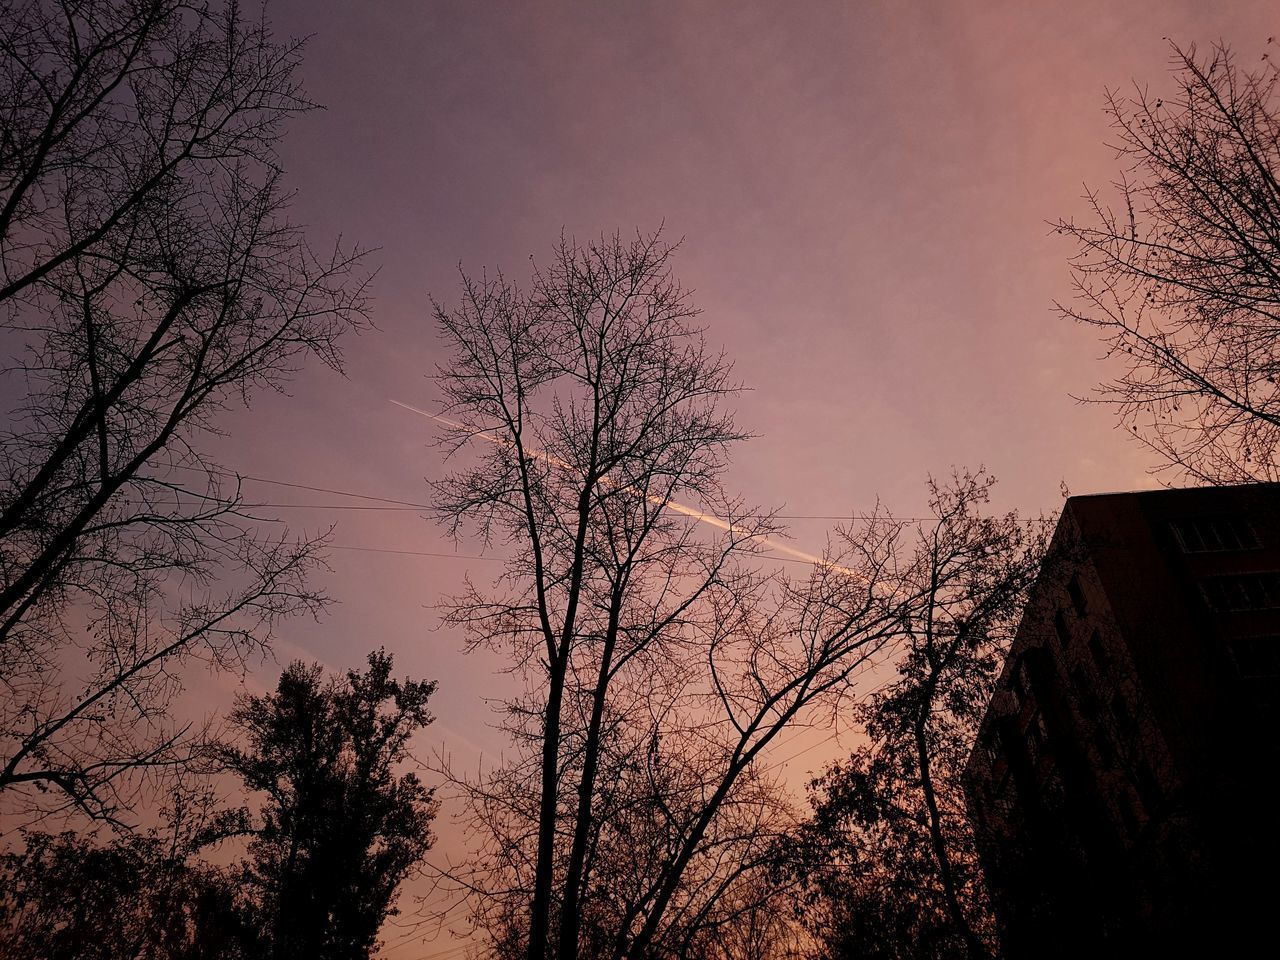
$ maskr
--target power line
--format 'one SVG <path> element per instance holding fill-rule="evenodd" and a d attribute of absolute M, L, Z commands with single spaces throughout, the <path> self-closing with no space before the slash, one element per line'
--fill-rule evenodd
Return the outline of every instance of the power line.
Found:
<path fill-rule="evenodd" d="M 446 957 L 450 958 L 459 956 L 468 950 L 473 948 L 477 945 L 473 943 L 463 943 L 436 952 L 425 954 L 415 959 L 418 960 L 445 960 Z"/>
<path fill-rule="evenodd" d="M 495 561 L 501 561 L 506 558 L 495 556 L 471 555 L 452 553 L 420 551 L 342 544 L 326 544 L 323 549 L 346 550 L 351 551 L 438 558 Z M 771 562 L 782 562 L 803 564 L 807 566 L 814 566 L 813 562 L 794 558 L 769 556 L 764 558 Z"/>
<path fill-rule="evenodd" d="M 360 511 L 398 511 L 411 512 L 435 509 L 431 504 L 414 504 L 406 502 L 404 506 L 373 506 L 346 504 L 318 504 L 265 502 L 241 505 L 248 509 L 306 509 Z M 914 517 L 878 517 L 871 515 L 801 515 L 775 514 L 770 518 L 780 520 L 867 521 L 877 519 L 907 522 L 928 522 L 938 518 Z M 735 519 L 747 520 L 765 518 L 765 514 L 748 514 Z M 1040 523 L 1051 521 L 1041 518 L 1027 518 L 1023 523 Z M 346 496 L 357 497 L 362 495 L 352 494 L 340 494 Z M 369 497 L 365 499 L 379 499 Z"/>
<path fill-rule="evenodd" d="M 763 768 L 766 773 L 772 773 L 779 770 L 800 757 L 838 738 L 843 733 L 850 733 L 849 729 L 841 730 L 837 725 L 827 736 L 816 742 L 779 761 L 771 763 Z M 861 695 L 862 699 L 867 700 L 879 693 L 892 684 L 898 681 L 901 677 L 894 675 L 886 679 L 870 690 Z M 883 661 L 875 666 L 884 666 Z"/>
<path fill-rule="evenodd" d="M 404 503 L 397 506 L 374 506 L 343 504 L 324 504 L 263 502 L 243 505 L 248 508 L 348 510 L 355 511 L 404 511 L 433 510 L 433 506 L 429 504 L 404 501 L 387 501 L 391 503 Z M 888 519 L 869 515 L 805 515 L 775 514 L 770 518 L 781 520 L 859 520 Z M 374 500 L 384 499 L 351 493 L 340 493 L 336 491 L 324 491 L 338 493 L 338 495 Z M 759 514 L 747 514 L 734 519 L 758 519 L 771 515 Z M 923 521 L 935 518 L 903 517 L 891 518 L 903 521 Z M 254 478 L 243 477 L 249 480 Z"/>
<path fill-rule="evenodd" d="M 428 505 L 400 506 L 365 505 L 361 504 L 318 504 L 276 503 L 265 502 L 261 503 L 246 503 L 238 505 L 238 509 L 306 509 L 329 510 L 362 511 L 420 512 L 432 508 Z"/>
<path fill-rule="evenodd" d="M 504 558 L 495 556 L 467 555 L 454 553 L 421 551 L 342 544 L 326 544 L 322 549 L 329 549 L 426 557 L 458 559 L 500 561 Z"/>
<path fill-rule="evenodd" d="M 326 487 L 322 487 L 270 478 L 247 475 L 217 469 L 175 465 L 175 468 L 214 474 L 229 478 L 315 492 L 391 505 L 408 510 L 415 509 L 428 510 L 435 509 L 431 504 L 385 497 Z M 851 521 L 881 520 L 907 522 L 934 522 L 938 517 L 876 515 L 872 514 L 771 514 L 754 513 L 740 515 L 734 520 L 745 520 L 769 517 L 780 520 L 818 520 Z M 382 509 L 356 505 L 328 504 L 260 503 L 251 506 L 254 508 L 357 510 L 364 509 Z M 1019 521 L 1023 523 L 1046 523 L 1055 522 L 1050 518 L 1028 518 Z"/>
<path fill-rule="evenodd" d="M 411 501 L 395 499 L 297 483 L 266 478 L 234 474 L 238 479 L 242 480 L 336 495 L 407 507 L 430 509 L 430 505 Z M 233 475 L 223 473 L 227 476 Z"/>
<path fill-rule="evenodd" d="M 330 511 L 393 512 L 427 511 L 434 509 L 430 504 L 264 477 L 241 474 L 211 467 L 199 467 L 187 465 L 170 465 L 175 469 L 211 474 L 243 482 L 259 483 L 368 501 L 379 505 L 355 504 L 321 504 L 270 502 L 238 504 L 236 508 L 244 510 L 271 509 L 304 509 Z M 500 557 L 378 547 L 348 544 L 327 544 L 328 549 L 445 559 L 490 560 L 502 560 Z M 820 520 L 851 521 L 880 519 L 903 522 L 928 522 L 938 519 L 933 517 L 891 517 L 861 514 L 841 515 L 805 515 L 775 514 L 772 518 L 782 520 Z M 766 558 L 773 562 L 797 563 L 812 565 L 813 561 L 773 555 Z M 767 516 L 763 514 L 745 514 L 736 519 L 745 520 Z M 1024 523 L 1051 522 L 1042 518 L 1028 518 Z"/>

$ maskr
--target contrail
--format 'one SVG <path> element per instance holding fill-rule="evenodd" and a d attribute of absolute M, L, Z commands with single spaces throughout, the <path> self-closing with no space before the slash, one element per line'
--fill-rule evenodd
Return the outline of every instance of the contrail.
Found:
<path fill-rule="evenodd" d="M 672 500 L 646 495 L 646 499 L 652 504 L 669 509 L 700 522 L 728 532 L 744 534 L 771 550 L 785 554 L 794 559 L 828 568 L 853 576 L 860 576 L 855 571 L 833 563 L 821 557 L 786 546 L 761 535 L 753 534 L 743 528 L 723 519 Z M 454 429 L 467 430 L 465 425 L 451 419 L 437 415 L 398 400 L 390 399 L 391 404 Z M 572 469 L 571 465 L 543 451 L 528 450 L 529 455 L 566 470 Z M 472 431 L 469 436 L 497 445 L 508 445 L 510 441 L 483 431 Z"/>

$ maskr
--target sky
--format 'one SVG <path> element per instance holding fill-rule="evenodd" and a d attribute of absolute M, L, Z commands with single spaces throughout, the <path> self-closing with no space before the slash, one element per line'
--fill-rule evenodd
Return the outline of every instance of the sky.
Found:
<path fill-rule="evenodd" d="M 1102 96 L 1140 81 L 1167 90 L 1171 42 L 1230 42 L 1244 65 L 1257 60 L 1280 23 L 1274 2 L 1025 2 L 454 2 L 273 0 L 267 11 L 278 36 L 311 36 L 300 73 L 310 96 L 327 108 L 294 121 L 281 152 L 299 220 L 319 247 L 338 236 L 375 248 L 374 331 L 346 343 L 346 378 L 310 366 L 289 390 L 227 417 L 217 457 L 246 476 L 426 504 L 429 479 L 443 474 L 432 423 L 390 402 L 438 409 L 432 375 L 443 354 L 430 319 L 429 296 L 448 304 L 458 295 L 458 266 L 528 279 L 530 256 L 546 261 L 558 237 L 657 229 L 683 241 L 673 267 L 702 310 L 709 341 L 726 350 L 747 390 L 736 403 L 738 424 L 756 436 L 736 451 L 727 486 L 752 502 L 792 514 L 842 516 L 882 503 L 908 517 L 924 510 L 926 476 L 983 464 L 1000 479 L 994 506 L 1033 514 L 1058 508 L 1063 482 L 1076 494 L 1150 487 L 1150 456 L 1118 431 L 1107 408 L 1076 403 L 1106 373 L 1094 335 L 1054 314 L 1053 301 L 1070 298 L 1069 244 L 1048 221 L 1084 215 L 1083 185 L 1106 186 L 1117 173 Z M 438 679 L 434 724 L 424 743 L 468 765 L 502 750 L 487 704 L 505 688 L 495 659 L 461 653 L 461 636 L 439 629 L 433 606 L 460 586 L 464 573 L 485 582 L 500 566 L 471 543 L 454 544 L 419 511 L 334 509 L 380 503 L 253 481 L 245 489 L 295 526 L 312 532 L 336 523 L 327 590 L 338 602 L 322 623 L 286 623 L 276 655 L 347 668 L 381 645 L 395 654 L 399 671 Z M 387 951 L 394 958 L 453 956 L 449 934 L 425 946 L 411 935 Z M 795 522 L 793 547 L 819 553 L 832 520 Z M 439 821 L 442 852 L 456 848 L 456 826 Z M 814 766 L 812 753 L 791 764 L 797 783 Z M 273 681 L 269 664 L 250 687 Z"/>

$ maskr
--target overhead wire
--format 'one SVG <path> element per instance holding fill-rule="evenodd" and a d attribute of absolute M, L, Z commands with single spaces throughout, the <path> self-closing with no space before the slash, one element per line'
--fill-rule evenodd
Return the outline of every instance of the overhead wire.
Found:
<path fill-rule="evenodd" d="M 385 497 L 268 478 L 235 473 L 220 469 L 183 466 L 178 468 L 199 472 L 205 472 L 239 481 L 262 483 L 376 502 L 379 506 L 344 504 L 297 504 L 274 502 L 242 503 L 237 507 L 244 510 L 293 508 L 298 509 L 375 511 L 412 511 L 433 509 L 430 504 Z M 328 544 L 328 549 L 425 557 L 488 560 L 503 559 L 498 557 L 344 544 Z M 769 560 L 810 565 L 811 561 L 797 558 L 770 556 Z M 802 519 L 837 519 L 833 517 L 823 518 L 814 515 Z M 780 515 L 775 515 L 777 519 L 785 519 Z M 801 519 L 797 515 L 790 519 Z"/>
<path fill-rule="evenodd" d="M 317 492 L 389 505 L 406 510 L 433 510 L 433 505 L 419 501 L 406 500 L 344 490 L 239 473 L 222 469 L 174 465 L 175 468 L 214 474 L 225 478 Z M 741 515 L 738 519 L 756 519 L 769 517 L 780 520 L 819 520 L 852 521 L 883 520 L 914 523 L 935 521 L 937 517 L 911 516 L 896 516 L 888 514 L 789 514 L 749 513 Z M 252 504 L 251 507 L 344 510 L 377 509 L 381 508 L 341 504 L 304 504 L 271 502 Z M 1019 521 L 1025 523 L 1045 523 L 1054 522 L 1049 518 L 1029 517 Z"/>

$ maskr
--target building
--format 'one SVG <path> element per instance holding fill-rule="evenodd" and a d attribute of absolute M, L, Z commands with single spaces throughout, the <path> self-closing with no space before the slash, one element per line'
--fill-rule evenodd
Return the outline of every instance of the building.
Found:
<path fill-rule="evenodd" d="M 981 725 L 965 773 L 966 800 L 1010 957 L 1236 955 L 1232 944 L 1274 941 L 1273 907 L 1280 868 L 1276 796 L 1270 788 L 1280 757 L 1280 485 L 1252 485 L 1073 497 L 1067 500 L 1053 542 Z"/>

